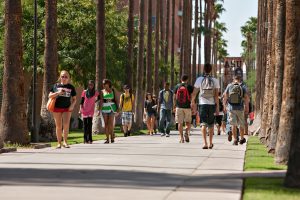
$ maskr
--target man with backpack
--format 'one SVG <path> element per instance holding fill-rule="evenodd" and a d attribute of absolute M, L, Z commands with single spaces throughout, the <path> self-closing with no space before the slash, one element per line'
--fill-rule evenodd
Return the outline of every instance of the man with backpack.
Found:
<path fill-rule="evenodd" d="M 158 106 L 157 110 L 160 114 L 159 123 L 159 128 L 162 137 L 166 135 L 166 137 L 169 137 L 170 135 L 170 129 L 172 112 L 173 104 L 173 93 L 170 89 L 170 83 L 166 82 L 164 85 L 164 89 L 159 92 Z"/>
<path fill-rule="evenodd" d="M 124 137 L 130 136 L 131 129 L 132 125 L 133 117 L 134 96 L 130 91 L 130 87 L 128 85 L 124 85 L 123 90 L 124 88 L 124 93 L 121 94 L 120 99 L 120 104 L 119 108 L 121 109 L 122 113 L 122 124 L 124 133 Z"/>
<path fill-rule="evenodd" d="M 228 119 L 231 126 L 232 133 L 234 140 L 233 145 L 238 145 L 237 131 L 237 127 L 239 127 L 241 139 L 239 141 L 240 144 L 244 144 L 246 141 L 245 137 L 244 139 L 245 118 L 245 114 L 248 114 L 249 110 L 249 99 L 247 91 L 247 89 L 243 83 L 242 85 L 242 78 L 243 74 L 242 69 L 238 68 L 234 71 L 234 77 L 233 82 L 228 85 L 224 93 L 223 105 L 224 104 L 225 106 L 228 102 L 228 107 L 224 106 L 224 111 L 229 113 L 228 114 Z"/>
<path fill-rule="evenodd" d="M 214 131 L 215 113 L 218 117 L 219 113 L 219 102 L 218 93 L 220 88 L 218 79 L 212 77 L 210 74 L 212 70 L 212 65 L 208 63 L 204 65 L 204 75 L 197 79 L 194 85 L 194 91 L 192 97 L 192 104 L 194 104 L 196 97 L 199 91 L 199 106 L 200 124 L 202 132 L 204 143 L 203 149 L 213 149 L 213 137 Z M 209 145 L 208 147 L 207 140 L 207 127 L 209 132 Z"/>
<path fill-rule="evenodd" d="M 181 83 L 180 83 L 175 86 L 174 93 L 175 94 L 173 100 L 174 100 L 175 118 L 176 123 L 178 123 L 178 128 L 180 136 L 180 143 L 189 142 L 189 135 L 188 135 L 191 124 L 192 117 L 191 106 L 191 95 L 193 92 L 193 86 L 189 85 L 188 82 L 188 76 L 184 74 L 181 78 Z M 186 127 L 185 133 L 183 136 L 183 124 L 185 121 Z"/>

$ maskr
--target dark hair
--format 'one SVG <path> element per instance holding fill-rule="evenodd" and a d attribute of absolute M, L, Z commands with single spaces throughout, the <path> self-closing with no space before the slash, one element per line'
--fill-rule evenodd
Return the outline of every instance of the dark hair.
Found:
<path fill-rule="evenodd" d="M 183 81 L 184 82 L 188 80 L 188 75 L 184 74 L 183 76 L 182 74 L 181 81 Z"/>
<path fill-rule="evenodd" d="M 206 63 L 204 66 L 204 73 L 208 74 L 211 73 L 212 69 L 212 65 L 210 63 Z"/>
<path fill-rule="evenodd" d="M 148 92 L 146 95 L 146 98 L 144 99 L 148 100 L 148 95 L 151 95 L 151 99 L 153 100 L 153 98 L 152 94 Z"/>
<path fill-rule="evenodd" d="M 108 79 L 103 79 L 102 84 L 103 82 L 103 86 L 104 85 L 108 84 L 111 89 L 112 85 L 112 84 L 110 80 Z"/>
<path fill-rule="evenodd" d="M 170 86 L 170 83 L 169 82 L 165 82 L 164 85 L 166 86 Z"/>
<path fill-rule="evenodd" d="M 95 81 L 94 80 L 90 80 L 89 79 L 88 84 L 93 84 L 95 87 Z"/>

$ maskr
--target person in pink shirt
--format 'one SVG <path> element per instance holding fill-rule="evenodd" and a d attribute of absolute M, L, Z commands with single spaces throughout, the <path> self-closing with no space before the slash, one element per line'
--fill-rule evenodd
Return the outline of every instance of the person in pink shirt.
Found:
<path fill-rule="evenodd" d="M 82 115 L 84 126 L 84 143 L 86 144 L 90 144 L 93 142 L 92 137 L 92 123 L 94 114 L 95 106 L 95 102 L 100 99 L 99 91 L 98 93 L 95 89 L 95 82 L 91 80 L 88 83 L 88 88 L 82 92 L 81 99 L 80 109 L 79 113 Z"/>

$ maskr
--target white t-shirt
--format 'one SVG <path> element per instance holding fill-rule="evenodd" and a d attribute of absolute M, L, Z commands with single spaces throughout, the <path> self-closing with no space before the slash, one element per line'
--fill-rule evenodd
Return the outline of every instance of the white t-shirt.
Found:
<path fill-rule="evenodd" d="M 205 105 L 203 104 L 211 105 L 215 105 L 215 102 L 214 97 L 210 98 L 205 98 L 200 96 L 202 95 L 199 95 L 199 105 Z M 200 94 L 202 89 L 201 87 L 201 84 L 204 78 L 205 77 L 198 77 L 194 85 L 195 88 L 200 88 Z M 220 87 L 218 79 L 212 77 L 212 81 L 213 79 L 215 89 L 220 89 Z"/>

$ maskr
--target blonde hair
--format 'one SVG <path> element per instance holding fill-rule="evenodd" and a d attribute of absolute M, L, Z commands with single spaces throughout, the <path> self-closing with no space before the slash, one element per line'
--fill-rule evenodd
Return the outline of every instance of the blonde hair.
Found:
<path fill-rule="evenodd" d="M 68 77 L 68 83 L 71 83 L 71 80 L 69 72 L 65 70 L 62 70 L 60 73 L 59 77 L 57 81 L 59 83 L 61 83 L 61 75 L 66 74 Z"/>

